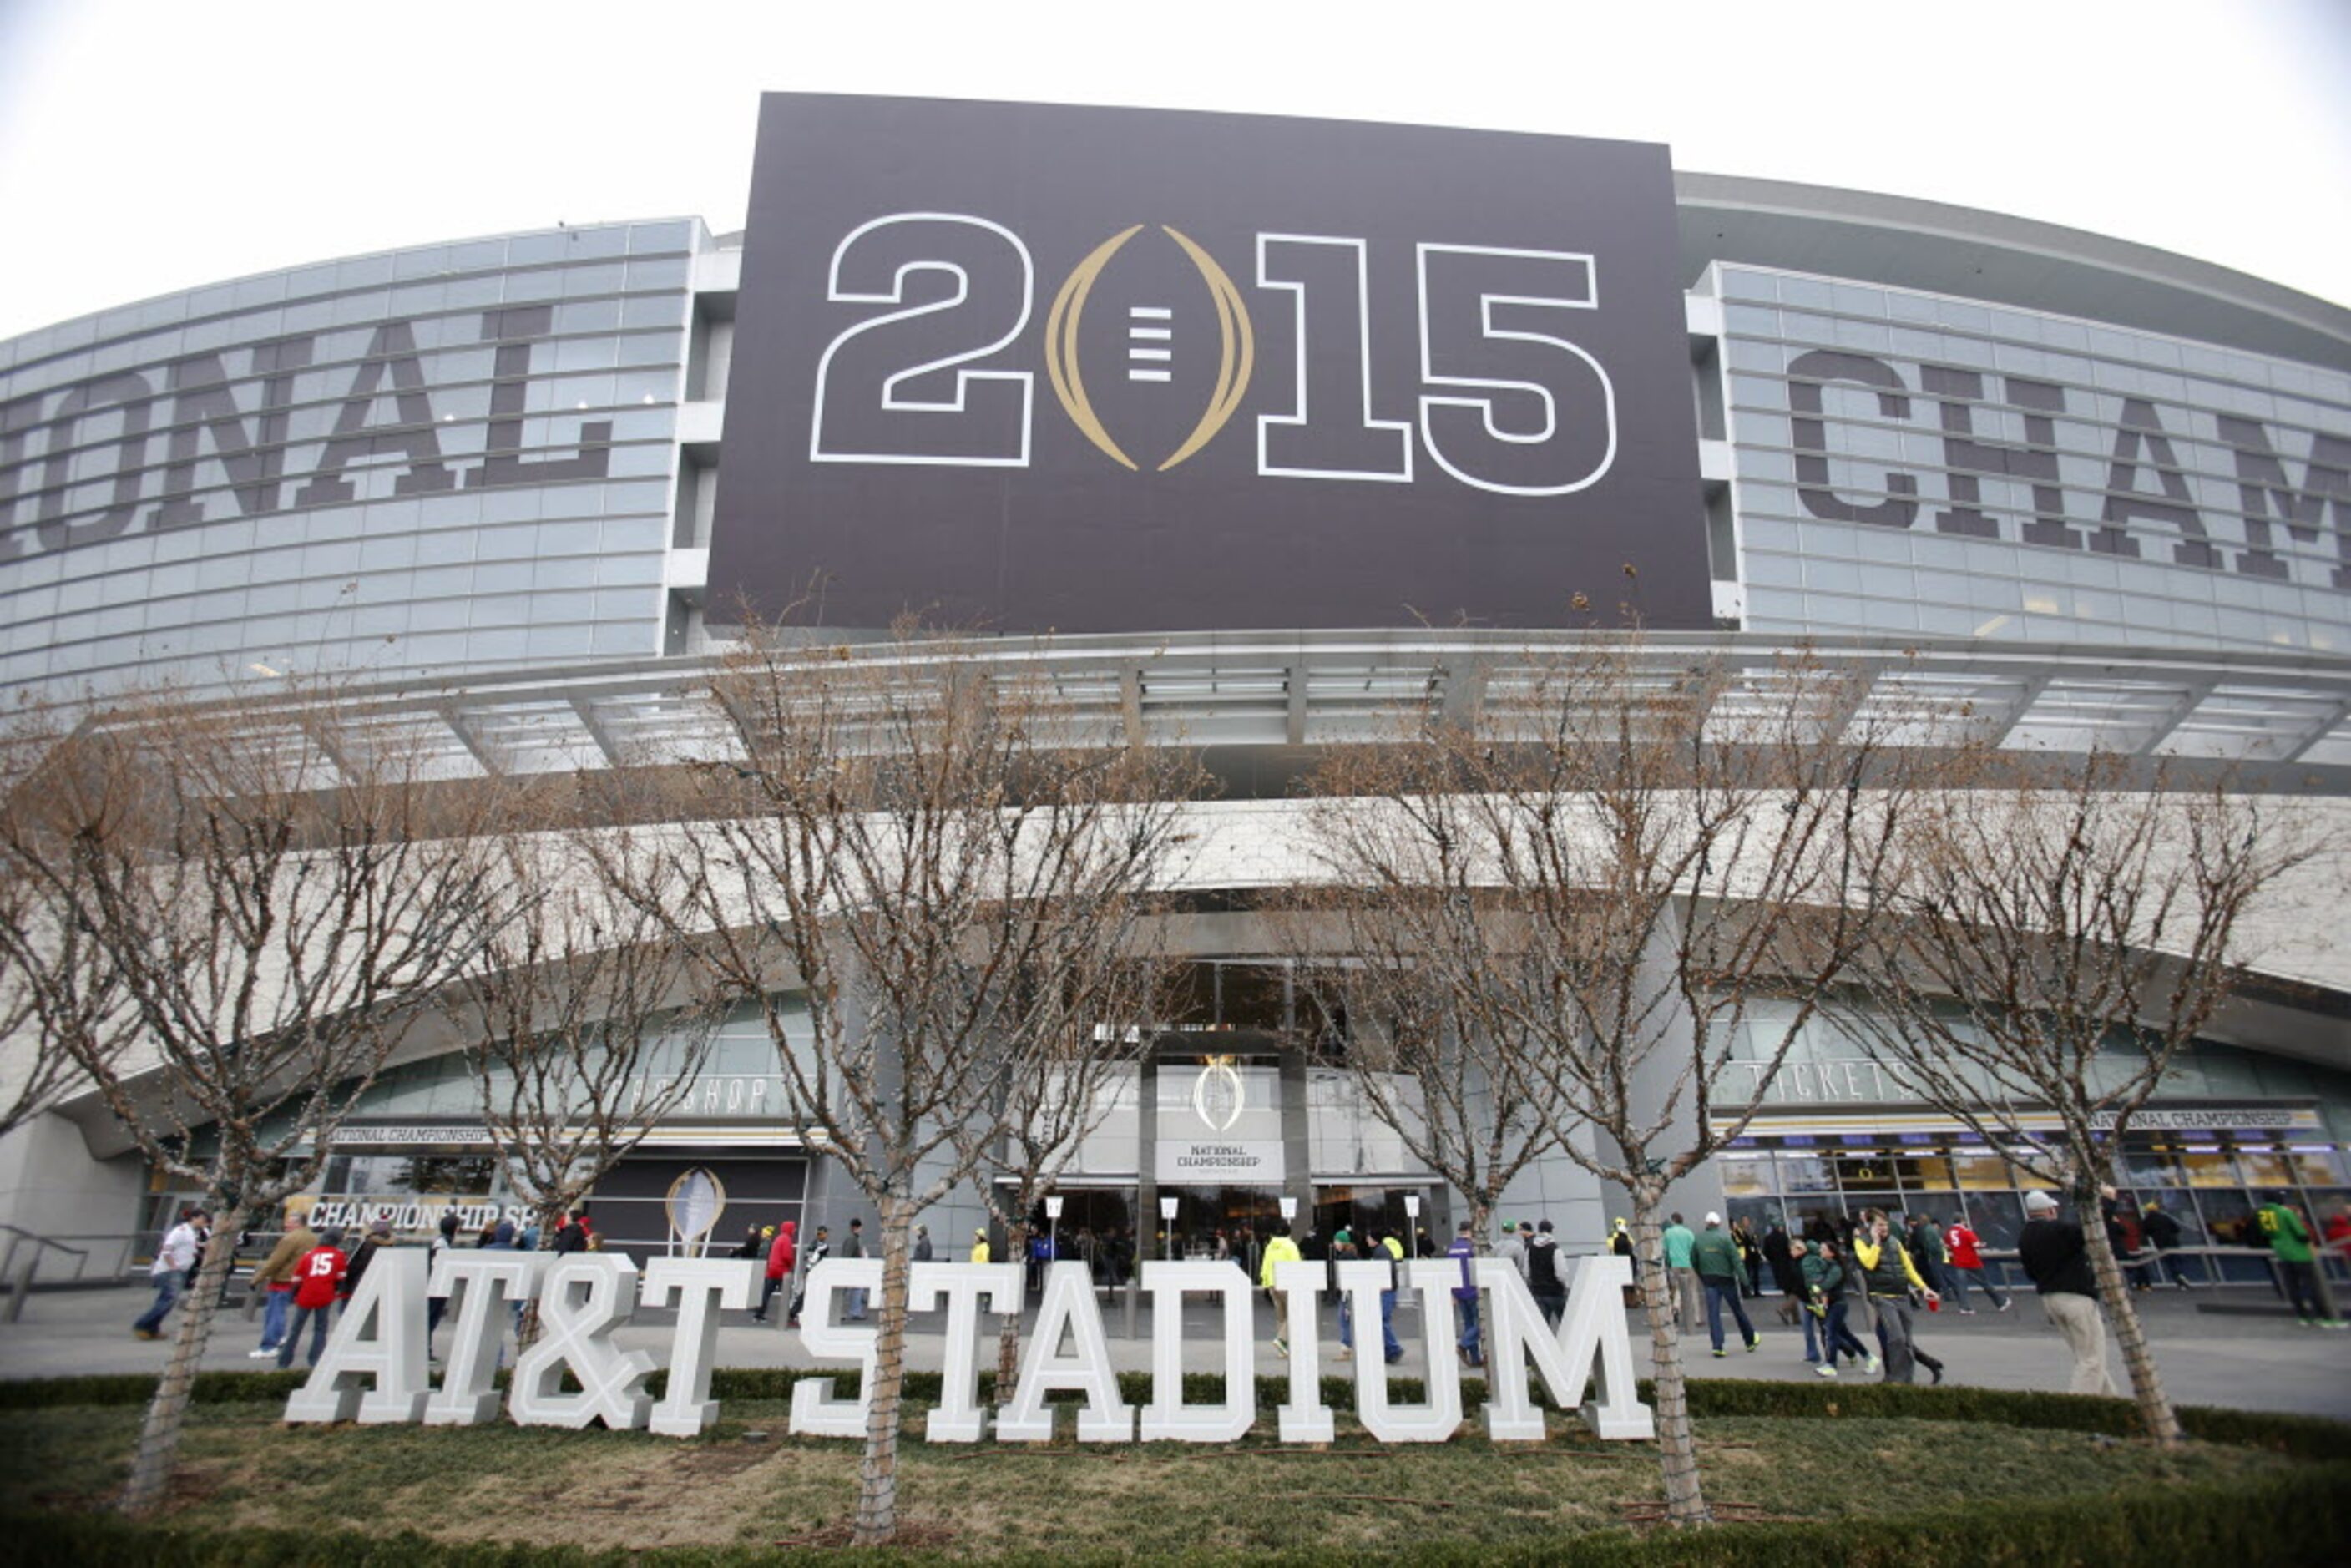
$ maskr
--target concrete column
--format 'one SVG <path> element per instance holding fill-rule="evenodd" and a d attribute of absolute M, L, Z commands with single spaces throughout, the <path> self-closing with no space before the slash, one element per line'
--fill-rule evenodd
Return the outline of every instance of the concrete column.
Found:
<path fill-rule="evenodd" d="M 1281 1123 L 1285 1176 L 1283 1193 L 1296 1200 L 1298 1218 L 1293 1223 L 1293 1236 L 1302 1238 L 1313 1223 L 1314 1202 L 1308 1130 L 1307 1065 L 1303 1051 L 1287 1047 L 1277 1053 L 1278 1079 L 1281 1099 Z"/>

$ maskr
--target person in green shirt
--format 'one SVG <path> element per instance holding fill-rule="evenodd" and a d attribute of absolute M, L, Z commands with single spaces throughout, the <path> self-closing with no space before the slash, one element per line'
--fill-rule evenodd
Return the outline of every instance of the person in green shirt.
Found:
<path fill-rule="evenodd" d="M 1746 1348 L 1750 1354 L 1760 1347 L 1760 1338 L 1744 1310 L 1740 1296 L 1740 1278 L 1744 1265 L 1738 1241 L 1722 1229 L 1719 1214 L 1707 1214 L 1704 1232 L 1696 1238 L 1691 1253 L 1692 1265 L 1706 1291 L 1706 1311 L 1713 1354 L 1718 1359 L 1727 1355 L 1720 1310 L 1726 1300 L 1740 1327 Z"/>
<path fill-rule="evenodd" d="M 1678 1212 L 1674 1212 L 1663 1234 L 1667 1278 L 1672 1295 L 1676 1329 L 1681 1334 L 1695 1333 L 1699 1313 L 1699 1295 L 1697 1277 L 1692 1269 L 1691 1260 L 1696 1238 Z"/>
<path fill-rule="evenodd" d="M 1878 1359 L 1848 1328 L 1846 1319 L 1848 1309 L 1846 1264 L 1834 1240 L 1823 1239 L 1800 1261 L 1808 1318 L 1818 1314 L 1824 1322 L 1820 1334 L 1823 1354 L 1818 1375 L 1836 1377 L 1836 1358 L 1841 1351 L 1850 1361 L 1864 1364 L 1873 1375 L 1878 1370 Z"/>
<path fill-rule="evenodd" d="M 2288 1206 L 2283 1195 L 2275 1195 L 2257 1212 L 2256 1219 L 2273 1250 L 2288 1299 L 2303 1326 L 2346 1327 L 2332 1312 L 2320 1287 L 2311 1232 L 2299 1213 Z"/>

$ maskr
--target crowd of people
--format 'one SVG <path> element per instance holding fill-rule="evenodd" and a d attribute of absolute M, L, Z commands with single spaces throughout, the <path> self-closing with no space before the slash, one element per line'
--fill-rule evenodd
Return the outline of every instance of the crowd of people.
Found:
<path fill-rule="evenodd" d="M 1676 1212 L 1661 1235 L 1666 1289 L 1677 1333 L 1695 1338 L 1703 1321 L 1713 1357 L 1728 1357 L 1729 1327 L 1749 1354 L 1763 1343 L 1748 1306 L 1774 1287 L 1780 1324 L 1802 1330 L 1804 1360 L 1823 1378 L 1857 1366 L 1889 1382 L 1913 1382 L 1921 1367 L 1939 1385 L 1947 1364 L 1917 1343 L 1921 1311 L 1974 1315 L 1977 1296 L 2000 1313 L 2016 1305 L 1987 1268 L 1984 1241 L 1963 1211 L 1950 1220 L 1865 1208 L 1842 1220 L 1815 1211 L 1796 1232 L 1708 1213 L 1695 1230 Z M 2156 1198 L 2137 1206 L 2107 1188 L 2095 1220 L 2068 1219 L 2049 1193 L 2027 1192 L 2015 1258 L 2073 1356 L 2072 1391 L 2113 1394 L 2094 1264 L 2083 1224 L 2099 1223 L 2130 1288 L 2195 1287 L 2180 1261 L 2181 1227 Z M 250 1277 L 261 1306 L 261 1339 L 250 1356 L 288 1367 L 307 1332 L 309 1365 L 319 1360 L 335 1312 L 352 1299 L 378 1252 L 396 1243 L 389 1219 L 375 1219 L 349 1249 L 342 1229 L 313 1230 L 298 1205 L 285 1212 L 283 1232 Z M 1261 1236 L 1251 1227 L 1210 1231 L 1186 1250 L 1234 1264 L 1266 1292 L 1274 1312 L 1276 1352 L 1288 1355 L 1286 1305 L 1276 1271 L 1287 1260 L 1322 1261 L 1338 1312 L 1342 1361 L 1356 1354 L 1354 1301 L 1340 1286 L 1339 1264 L 1384 1262 L 1389 1272 L 1379 1296 L 1382 1354 L 1392 1364 L 1404 1355 L 1393 1324 L 1406 1259 L 1437 1255 L 1426 1231 L 1375 1224 L 1343 1226 L 1326 1241 L 1281 1223 Z M 2322 1264 L 2329 1252 L 2351 1261 L 2351 1213 L 2338 1212 L 2322 1228 L 2279 1193 L 2247 1219 L 2247 1230 L 2269 1249 L 2277 1288 L 2302 1324 L 2343 1329 Z M 837 1249 L 828 1225 L 803 1244 L 797 1221 L 750 1227 L 732 1255 L 761 1265 L 762 1287 L 750 1321 L 765 1324 L 783 1294 L 782 1324 L 799 1327 L 809 1270 L 828 1256 L 870 1257 L 862 1218 L 851 1217 Z M 156 1298 L 132 1325 L 135 1336 L 152 1341 L 196 1277 L 213 1239 L 207 1213 L 189 1205 L 161 1240 L 151 1272 Z M 1518 1270 L 1546 1320 L 1556 1326 L 1565 1311 L 1570 1270 L 1551 1221 L 1503 1220 L 1491 1252 Z M 1032 1293 L 1056 1258 L 1083 1261 L 1098 1287 L 1119 1288 L 1134 1278 L 1134 1243 L 1120 1230 L 1081 1228 L 1061 1244 L 1050 1230 L 1033 1236 L 1022 1259 Z M 1443 1255 L 1458 1262 L 1456 1353 L 1464 1367 L 1483 1367 L 1486 1356 L 1474 1260 L 1488 1251 L 1466 1219 Z M 485 1226 L 471 1244 L 485 1249 L 539 1250 L 539 1228 L 500 1218 Z M 601 1249 L 603 1238 L 584 1208 L 563 1217 L 550 1241 L 556 1254 Z M 1641 1260 L 1625 1220 L 1616 1219 L 1604 1244 L 1640 1272 Z M 459 1245 L 460 1221 L 445 1213 L 427 1246 L 434 1255 Z M 928 1226 L 916 1225 L 910 1237 L 914 1261 L 935 1258 Z M 448 1306 L 445 1297 L 428 1298 L 427 1350 Z M 865 1291 L 849 1291 L 844 1317 L 858 1322 L 869 1315 Z M 974 1231 L 969 1260 L 990 1260 L 988 1231 Z"/>
<path fill-rule="evenodd" d="M 307 1364 L 318 1364 L 336 1312 L 352 1301 L 378 1253 L 398 1243 L 390 1218 L 374 1218 L 354 1244 L 340 1228 L 312 1228 L 307 1206 L 287 1207 L 277 1240 L 253 1270 L 247 1284 L 261 1311 L 261 1341 L 247 1355 L 287 1368 L 307 1329 L 309 1336 Z M 145 1340 L 160 1339 L 162 1322 L 196 1280 L 213 1237 L 210 1213 L 192 1204 L 163 1237 L 149 1271 L 156 1298 L 132 1325 L 133 1336 Z M 539 1226 L 500 1219 L 484 1226 L 472 1243 L 478 1249 L 535 1252 L 541 1249 Z M 602 1250 L 603 1239 L 585 1208 L 565 1215 L 550 1240 L 556 1254 Z M 462 1227 L 455 1213 L 444 1213 L 426 1246 L 430 1258 L 458 1245 Z M 428 1348 L 446 1312 L 446 1297 L 428 1297 Z"/>

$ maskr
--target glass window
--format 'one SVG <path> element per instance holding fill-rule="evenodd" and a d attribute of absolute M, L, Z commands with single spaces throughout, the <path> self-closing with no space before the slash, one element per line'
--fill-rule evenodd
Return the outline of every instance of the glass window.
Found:
<path fill-rule="evenodd" d="M 2331 1186 L 2346 1183 L 2346 1160 L 2342 1154 L 2315 1145 L 2294 1145 L 2288 1152 L 2288 1158 L 2300 1180 L 2307 1186 Z"/>
<path fill-rule="evenodd" d="M 1838 1155 L 1836 1161 L 1836 1172 L 1840 1187 L 1849 1194 L 1858 1190 L 1886 1191 L 1891 1189 L 1895 1184 L 1894 1162 L 1888 1157 L 1875 1152 Z"/>
<path fill-rule="evenodd" d="M 2243 1179 L 2252 1186 L 2263 1188 L 2293 1186 L 2295 1183 L 2293 1170 L 2285 1153 L 2275 1150 L 2249 1150 L 2241 1148 L 2236 1155 Z"/>
<path fill-rule="evenodd" d="M 2307 1207 L 2339 1260 L 2345 1259 L 2346 1237 L 2351 1237 L 2351 1191 L 2338 1187 L 2330 1189 L 2311 1189 L 2304 1194 Z"/>
<path fill-rule="evenodd" d="M 2176 1163 L 2167 1151 L 2126 1151 L 2122 1157 L 2122 1167 L 2125 1179 L 2135 1188 L 2176 1188 L 2184 1183 Z"/>
<path fill-rule="evenodd" d="M 1744 1221 L 1760 1239 L 1771 1227 L 1785 1225 L 1782 1203 L 1778 1199 L 1765 1197 L 1727 1197 L 1725 1206 L 1727 1222 L 1734 1225 Z M 1767 1270 L 1763 1278 L 1768 1281 L 1771 1277 Z"/>
<path fill-rule="evenodd" d="M 2231 1187 L 2196 1191 L 2195 1200 L 2208 1241 L 2220 1244 L 2266 1247 L 2266 1240 L 2252 1219 L 2253 1205 L 2243 1188 Z"/>
<path fill-rule="evenodd" d="M 1972 1195 L 1966 1200 L 1965 1210 L 1984 1248 L 1994 1250 L 2009 1250 L 2014 1248 L 2021 1234 L 2023 1218 L 2020 1198 L 2013 1194 L 1987 1194 Z"/>
<path fill-rule="evenodd" d="M 1827 1194 L 1835 1191 L 1835 1184 L 1827 1160 L 1815 1156 L 1782 1153 L 1775 1157 L 1782 1191 L 1791 1194 Z"/>
<path fill-rule="evenodd" d="M 1761 1197 L 1771 1190 L 1771 1162 L 1768 1155 L 1723 1155 L 1718 1162 L 1726 1197 L 1734 1199 Z"/>
<path fill-rule="evenodd" d="M 2200 1218 L 2192 1200 L 2181 1194 L 2142 1193 L 2142 1215 L 2158 1207 L 2180 1225 L 2182 1245 L 2202 1245 L 2207 1239 Z"/>
<path fill-rule="evenodd" d="M 1905 1213 L 1914 1218 L 1921 1215 L 1929 1216 L 1938 1228 L 1946 1228 L 1959 1217 L 1966 1206 L 1959 1195 L 1949 1193 L 1921 1193 L 1912 1189 L 1907 1193 L 1904 1207 Z"/>
<path fill-rule="evenodd" d="M 1844 1212 L 1857 1220 L 1863 1210 L 1874 1208 L 1891 1215 L 1903 1209 L 1903 1202 L 1899 1194 L 1893 1191 L 1848 1191 L 1843 1195 Z"/>
<path fill-rule="evenodd" d="M 2216 1150 L 2202 1149 L 2181 1154 L 2179 1163 L 2186 1175 L 2189 1186 L 2200 1189 L 2219 1189 L 2237 1186 L 2239 1183 L 2233 1164 L 2229 1155 Z"/>
<path fill-rule="evenodd" d="M 1952 1159 L 1941 1156 L 1927 1156 L 1903 1162 L 1907 1166 L 1902 1178 L 1906 1190 L 1939 1192 L 1949 1191 L 1956 1186 Z"/>

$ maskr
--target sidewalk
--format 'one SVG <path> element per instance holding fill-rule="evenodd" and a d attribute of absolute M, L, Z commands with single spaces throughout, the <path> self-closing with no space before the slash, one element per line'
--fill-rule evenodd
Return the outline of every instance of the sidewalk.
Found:
<path fill-rule="evenodd" d="M 2253 1308 L 2270 1303 L 2264 1292 L 2154 1292 L 2138 1299 L 2169 1393 L 2177 1403 L 2301 1412 L 2351 1419 L 2351 1333 L 2301 1328 L 2285 1315 L 2198 1312 L 2206 1301 Z M 144 1288 L 36 1293 L 15 1325 L 0 1324 L 0 1379 L 160 1371 L 168 1358 L 176 1312 L 161 1343 L 135 1341 L 128 1326 L 152 1298 Z M 1947 1383 L 1987 1387 L 2063 1391 L 2068 1384 L 2070 1354 L 2029 1292 L 2007 1313 L 1918 1313 L 1916 1333 L 1921 1344 L 1948 1364 Z M 1682 1342 L 1686 1364 L 1694 1378 L 1812 1379 L 1800 1330 L 1778 1323 L 1775 1297 L 1748 1305 L 1763 1340 L 1757 1353 L 1743 1352 L 1728 1321 L 1729 1356 L 1714 1360 L 1703 1332 Z M 750 1323 L 737 1311 L 719 1331 L 716 1364 L 728 1367 L 812 1365 L 798 1333 Z M 258 1342 L 258 1323 L 233 1305 L 218 1317 L 203 1365 L 216 1370 L 266 1370 L 271 1364 L 247 1358 Z M 1123 1301 L 1109 1301 L 1102 1311 L 1113 1359 L 1120 1370 L 1150 1370 L 1150 1313 L 1147 1305 L 1137 1312 L 1134 1339 L 1124 1338 Z M 1186 1371 L 1221 1371 L 1218 1315 L 1196 1296 L 1185 1311 Z M 909 1367 L 935 1371 L 942 1364 L 942 1313 L 918 1314 L 909 1333 Z M 647 1312 L 615 1338 L 666 1362 L 671 1313 Z M 1419 1314 L 1407 1303 L 1397 1311 L 1396 1328 L 1407 1354 L 1396 1375 L 1417 1378 L 1425 1368 Z M 1258 1373 L 1281 1376 L 1288 1364 L 1271 1346 L 1272 1318 L 1259 1300 Z M 1336 1310 L 1325 1308 L 1322 1363 L 1326 1375 L 1351 1375 L 1353 1364 L 1337 1361 Z M 1646 1375 L 1649 1354 L 1646 1324 L 1637 1313 L 1627 1313 L 1635 1364 Z M 979 1367 L 995 1365 L 995 1318 L 984 1318 Z M 2118 1354 L 2111 1361 L 2117 1386 L 2126 1386 Z"/>

